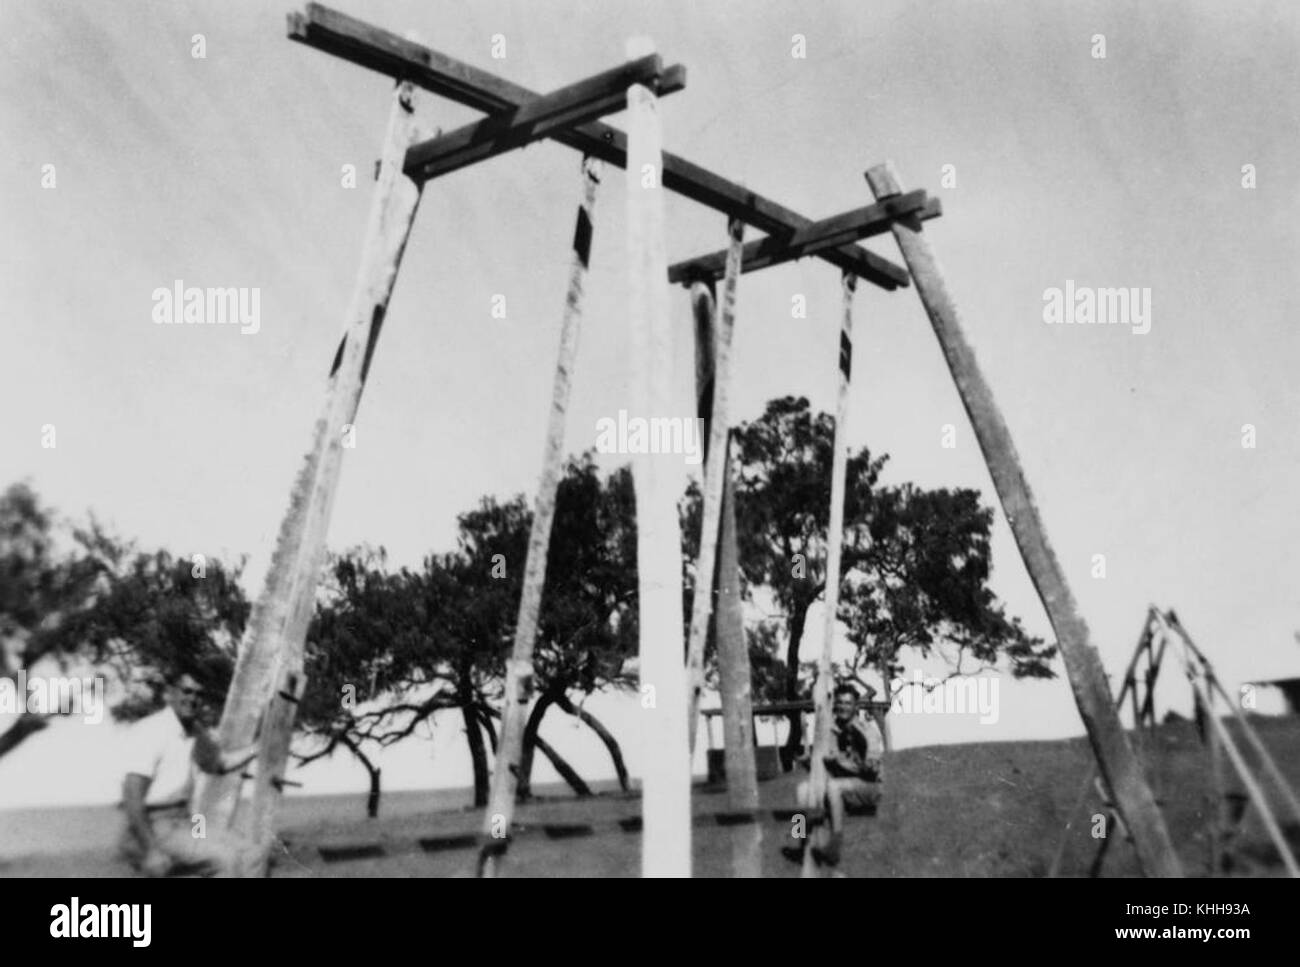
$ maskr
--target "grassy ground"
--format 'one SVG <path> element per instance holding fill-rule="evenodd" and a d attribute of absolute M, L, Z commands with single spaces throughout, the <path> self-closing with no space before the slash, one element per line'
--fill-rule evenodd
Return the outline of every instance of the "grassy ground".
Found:
<path fill-rule="evenodd" d="M 848 876 L 1045 876 L 1062 841 L 1062 831 L 1072 818 L 1060 872 L 1084 876 L 1096 851 L 1091 819 L 1102 807 L 1091 789 L 1078 813 L 1073 810 L 1093 762 L 1085 739 L 1063 741 L 972 744 L 908 749 L 889 756 L 887 794 L 876 817 L 850 817 L 842 869 Z M 408 806 L 389 810 L 377 820 L 357 820 L 299 806 L 286 810 L 283 834 L 290 848 L 273 871 L 275 876 L 472 876 L 476 853 L 466 840 L 478 827 L 481 813 L 468 809 L 413 809 Z M 503 873 L 518 876 L 627 876 L 639 873 L 640 836 L 622 827 L 639 815 L 639 801 L 633 796 L 606 794 L 587 800 L 557 799 L 534 802 L 518 810 L 519 830 Z M 1163 725 L 1146 745 L 1151 779 L 1188 875 L 1209 873 L 1209 842 L 1206 832 L 1210 788 L 1206 751 L 1189 722 Z M 692 840 L 696 876 L 726 876 L 730 870 L 730 833 L 715 817 L 727 809 L 723 790 L 697 786 Z M 0 876 L 116 876 L 128 872 L 103 847 L 0 858 Z M 762 784 L 765 875 L 796 876 L 799 868 L 781 857 L 779 847 L 792 843 L 788 814 L 795 806 L 795 774 Z M 1253 810 L 1234 844 L 1234 875 L 1271 876 L 1285 872 Z M 1300 719 L 1256 719 L 1257 728 L 1294 787 L 1300 787 Z M 1103 873 L 1108 876 L 1137 875 L 1132 849 L 1114 829 Z M 1278 818 L 1287 826 L 1293 849 L 1300 851 L 1300 824 L 1279 805 Z"/>

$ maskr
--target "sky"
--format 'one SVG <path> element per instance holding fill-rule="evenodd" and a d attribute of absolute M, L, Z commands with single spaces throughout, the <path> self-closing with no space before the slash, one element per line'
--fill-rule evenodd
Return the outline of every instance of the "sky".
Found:
<path fill-rule="evenodd" d="M 905 185 L 940 197 L 945 214 L 924 227 L 1018 449 L 1050 539 L 1109 673 L 1121 675 L 1150 602 L 1175 609 L 1227 684 L 1300 673 L 1295 486 L 1300 460 L 1297 307 L 1300 9 L 1291 3 L 884 3 L 338 2 L 340 9 L 542 92 L 621 63 L 627 38 L 648 34 L 667 61 L 687 66 L 687 86 L 662 104 L 665 147 L 816 219 L 871 202 L 864 169 L 892 159 Z M 285 3 L 0 1 L 0 287 L 0 484 L 28 479 L 48 503 L 74 519 L 92 511 L 123 535 L 182 554 L 249 555 L 246 588 L 256 595 L 319 404 L 358 263 L 372 167 L 385 131 L 392 81 L 284 38 Z M 375 357 L 334 509 L 329 546 L 384 545 L 397 566 L 454 543 L 456 515 L 485 494 L 533 493 L 539 468 L 579 184 L 576 152 L 542 142 L 428 184 Z M 890 455 L 885 481 L 979 488 L 990 506 L 997 498 L 915 289 L 888 292 L 863 284 L 858 291 L 848 441 Z M 739 289 L 732 413 L 753 420 L 773 396 L 806 395 L 818 410 L 835 411 L 839 272 L 817 258 L 745 275 Z M 608 168 L 596 204 L 594 244 L 566 448 L 575 453 L 594 446 L 598 419 L 616 414 L 634 372 L 629 350 L 623 175 Z M 1080 735 L 1082 725 L 1061 668 L 1054 682 L 1001 682 L 998 722 L 977 726 L 970 716 L 911 716 L 894 727 L 898 744 Z M 260 289 L 260 329 L 155 325 L 152 292 L 184 285 Z M 1046 325 L 1045 292 L 1074 286 L 1150 289 L 1151 327 Z M 1001 514 L 994 529 L 992 588 L 1035 635 L 1052 635 Z M 683 198 L 666 203 L 670 261 L 722 248 L 725 218 Z M 691 323 L 686 293 L 673 289 L 676 405 L 692 414 Z M 479 115 L 428 94 L 418 108 L 423 123 L 449 130 Z M 1188 688 L 1178 672 L 1163 676 L 1158 707 L 1189 708 Z M 815 608 L 801 657 L 815 656 L 822 624 Z M 865 244 L 899 262 L 888 235 Z M 794 296 L 806 297 L 807 319 L 791 318 Z"/>

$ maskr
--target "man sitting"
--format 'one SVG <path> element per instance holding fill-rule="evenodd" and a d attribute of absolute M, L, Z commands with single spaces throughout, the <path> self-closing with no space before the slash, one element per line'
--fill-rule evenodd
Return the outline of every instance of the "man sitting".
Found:
<path fill-rule="evenodd" d="M 194 789 L 196 767 L 213 774 L 223 774 L 242 768 L 257 754 L 256 744 L 235 753 L 223 753 L 199 721 L 199 700 L 202 690 L 192 675 L 182 673 L 169 684 L 165 693 L 166 707 L 134 724 L 131 731 L 135 760 L 124 780 L 122 802 L 127 824 L 119 842 L 119 853 L 138 870 L 153 878 L 186 871 L 206 875 L 233 875 L 248 844 L 228 829 L 201 827 L 190 815 L 189 803 Z"/>
<path fill-rule="evenodd" d="M 830 824 L 824 822 L 813 831 L 812 844 L 806 838 L 803 844 L 811 847 L 815 860 L 832 868 L 838 864 L 842 848 L 845 809 L 874 810 L 880 798 L 883 780 L 882 761 L 884 749 L 883 737 L 874 720 L 863 722 L 857 715 L 859 696 L 853 685 L 845 683 L 836 688 L 833 697 L 833 717 L 830 740 L 831 751 L 824 759 L 827 774 L 825 798 L 822 804 Z M 800 805 L 808 809 L 818 808 L 812 801 L 810 782 L 806 780 L 799 784 L 797 794 Z M 790 859 L 803 862 L 803 846 L 783 848 L 783 853 Z"/>

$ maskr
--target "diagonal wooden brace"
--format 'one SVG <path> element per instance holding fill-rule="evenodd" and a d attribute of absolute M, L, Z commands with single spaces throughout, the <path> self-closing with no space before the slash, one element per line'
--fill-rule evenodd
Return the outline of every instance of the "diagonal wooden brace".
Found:
<path fill-rule="evenodd" d="M 1100 658 L 1048 539 L 1007 425 L 974 354 L 959 313 L 922 228 L 895 221 L 890 229 L 916 282 L 917 289 L 963 403 L 1023 561 L 1056 634 L 1073 694 L 1101 771 L 1133 836 L 1143 874 L 1173 878 L 1183 874 L 1164 820 L 1113 705 Z M 877 201 L 902 194 L 901 182 L 890 163 L 868 169 L 866 178 Z"/>
<path fill-rule="evenodd" d="M 240 649 L 219 728 L 219 744 L 227 750 L 251 744 L 257 723 L 270 702 L 284 712 L 274 729 L 269 721 L 263 728 L 259 775 L 282 775 L 296 706 L 277 697 L 280 689 L 299 694 L 305 635 L 312 614 L 328 525 L 341 471 L 344 429 L 355 420 L 366 376 L 421 194 L 419 185 L 403 175 L 400 164 L 415 135 L 415 108 L 420 91 L 403 81 L 394 90 L 379 179 L 372 198 L 358 274 L 345 317 L 342 337 L 326 382 L 325 395 L 282 522 L 262 592 L 255 603 Z M 198 810 L 212 822 L 228 827 L 239 799 L 239 776 L 215 777 L 195 794 Z M 259 800 L 256 794 L 249 830 L 254 842 L 267 842 L 276 804 L 269 781 Z"/>

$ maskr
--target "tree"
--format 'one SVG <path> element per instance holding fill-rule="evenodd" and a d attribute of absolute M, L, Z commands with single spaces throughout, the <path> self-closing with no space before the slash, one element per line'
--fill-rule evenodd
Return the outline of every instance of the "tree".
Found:
<path fill-rule="evenodd" d="M 580 719 L 598 735 L 608 752 L 623 790 L 629 789 L 628 777 L 618 742 L 598 719 L 569 696 L 576 691 L 585 697 L 605 688 L 628 689 L 637 681 L 626 669 L 637 648 L 636 518 L 631 469 L 621 466 L 604 480 L 589 453 L 571 460 L 559 485 L 534 660 L 538 684 L 537 696 L 525 730 L 518 789 L 521 799 L 529 796 L 532 753 L 544 715 L 552 705 Z M 522 538 L 526 541 L 530 519 L 523 522 Z"/>
<path fill-rule="evenodd" d="M 818 569 L 824 563 L 829 512 L 834 422 L 828 414 L 810 414 L 807 398 L 784 397 L 769 402 L 761 419 L 739 426 L 733 434 L 738 476 L 736 489 L 740 566 L 749 585 L 766 587 L 785 616 L 786 628 L 783 698 L 795 701 L 801 693 L 799 651 L 809 608 L 823 594 L 824 576 Z M 873 460 L 865 448 L 849 457 L 846 478 L 845 522 L 849 532 L 865 519 L 884 458 Z M 797 749 L 802 742 L 802 720 L 797 713 L 791 714 L 788 749 Z"/>
<path fill-rule="evenodd" d="M 1009 617 L 986 585 L 991 573 L 990 533 L 993 510 L 979 506 L 979 494 L 970 489 L 925 491 L 909 484 L 880 491 L 873 505 L 869 544 L 861 530 L 855 531 L 849 573 L 843 585 L 839 615 L 857 649 L 850 671 L 856 678 L 860 667 L 871 667 L 880 675 L 886 690 L 885 701 L 892 701 L 891 682 L 902 673 L 901 653 L 910 647 L 924 659 L 937 651 L 952 667 L 950 677 L 994 668 L 1005 659 L 1014 678 L 1055 676 L 1049 665 L 1057 650 L 1026 634 L 1018 618 Z"/>
<path fill-rule="evenodd" d="M 784 616 L 762 618 L 745 624 L 745 634 L 749 652 L 752 698 L 755 705 L 776 703 L 786 700 L 787 663 L 780 656 L 782 636 L 779 625 L 787 622 Z M 699 558 L 700 516 L 702 512 L 702 495 L 697 481 L 691 479 L 679 508 L 683 546 L 684 631 L 688 638 L 694 596 L 698 578 L 695 565 Z M 711 620 L 706 640 L 704 683 L 706 688 L 717 690 L 720 686 L 714 626 Z M 742 569 L 740 580 L 742 599 L 754 607 L 753 590 Z"/>
<path fill-rule="evenodd" d="M 320 603 L 308 640 L 308 693 L 299 716 L 323 742 L 301 762 L 331 754 L 339 744 L 352 750 L 371 777 L 371 801 L 377 809 L 379 770 L 362 749 L 365 741 L 385 746 L 404 739 L 439 709 L 460 708 L 473 768 L 476 805 L 485 805 L 488 792 L 488 750 L 496 747 L 495 725 L 505 658 L 512 638 L 531 518 L 523 496 L 505 501 L 485 496 L 475 508 L 458 516 L 458 547 L 451 553 L 427 556 L 420 569 L 387 574 L 382 557 L 343 556 L 333 565 L 336 590 Z M 630 581 L 626 575 L 616 579 L 602 560 L 600 531 L 611 509 L 593 464 L 588 460 L 574 463 L 561 489 L 551 553 L 553 562 L 539 634 L 538 664 L 544 690 L 526 728 L 521 787 L 525 795 L 534 749 L 543 752 L 578 795 L 591 794 L 581 776 L 538 735 L 542 717 L 555 704 L 591 726 L 610 749 L 621 778 L 627 780 L 617 742 L 596 718 L 568 697 L 573 688 L 590 691 L 619 677 L 622 664 L 606 655 L 599 626 L 609 618 L 591 603 Z M 341 708 L 339 696 L 350 682 L 370 707 Z M 615 590 L 609 597 L 614 608 L 623 600 Z M 625 548 L 626 534 L 611 543 Z"/>
<path fill-rule="evenodd" d="M 43 655 L 31 638 L 46 618 L 59 610 L 66 595 L 66 570 L 55 561 L 53 513 L 42 504 L 37 494 L 25 482 L 10 486 L 0 498 L 0 677 L 14 683 L 20 671 L 30 667 Z M 10 729 L 0 735 L 0 757 L 47 725 L 47 716 L 23 711 Z"/>
<path fill-rule="evenodd" d="M 308 684 L 299 709 L 298 725 L 320 741 L 312 752 L 296 755 L 302 765 L 331 754 L 342 744 L 367 771 L 371 785 L 366 809 L 372 817 L 379 811 L 380 770 L 367 745 L 383 748 L 404 740 L 441 709 L 461 709 L 476 776 L 476 796 L 485 791 L 486 762 L 481 707 L 485 676 L 495 675 L 490 638 L 474 623 L 494 606 L 483 588 L 472 588 L 466 580 L 472 571 L 458 554 L 428 556 L 419 570 L 387 571 L 384 552 L 361 548 L 333 558 L 308 636 L 304 667 Z"/>
<path fill-rule="evenodd" d="M 162 549 L 147 553 L 109 533 L 96 521 L 72 530 L 70 551 L 58 553 L 54 516 L 27 486 L 22 484 L 11 487 L 0 501 L 0 636 L 5 642 L 0 673 L 10 680 L 42 659 L 53 658 L 63 667 L 75 657 L 114 675 L 127 687 L 126 696 L 110 711 L 118 720 L 131 721 L 162 707 L 159 681 L 182 670 L 195 676 L 211 699 L 225 693 L 237 644 L 250 609 L 238 580 L 244 561 L 230 567 L 218 559 L 182 559 Z M 45 716 L 26 714 L 0 738 L 0 756 L 44 725 Z"/>
<path fill-rule="evenodd" d="M 440 707 L 453 707 L 439 692 L 433 701 L 412 705 L 407 695 L 419 685 L 416 659 L 426 645 L 417 603 L 408 590 L 408 576 L 387 573 L 385 550 L 361 547 L 328 559 L 313 621 L 309 627 L 304 658 L 305 689 L 299 704 L 296 725 L 309 737 L 319 740 L 313 752 L 294 754 L 301 766 L 333 754 L 341 744 L 366 770 L 369 782 L 366 814 L 375 818 L 379 811 L 381 770 L 367 744 L 388 745 L 404 736 L 383 731 L 392 718 L 428 704 L 427 716 Z"/>
<path fill-rule="evenodd" d="M 481 499 L 478 507 L 458 516 L 458 551 L 442 558 L 441 590 L 430 587 L 430 606 L 437 615 L 441 640 L 439 655 L 453 691 L 460 699 L 465 732 L 469 743 L 474 773 L 475 806 L 487 806 L 491 778 L 486 748 L 496 745 L 495 728 L 485 711 L 498 690 L 512 636 L 526 550 L 530 515 L 521 496 L 503 503 L 487 496 Z"/>
<path fill-rule="evenodd" d="M 251 608 L 238 581 L 243 563 L 230 567 L 214 557 L 197 564 L 193 559 L 177 558 L 164 549 L 146 553 L 121 544 L 111 555 L 101 556 L 95 595 L 79 609 L 70 613 L 49 637 L 58 640 L 61 652 L 81 651 L 94 665 L 111 669 L 128 686 L 146 685 L 144 693 L 134 688 L 112 712 L 118 720 L 130 721 L 162 708 L 162 699 L 151 686 L 183 672 L 192 675 L 204 689 L 208 715 L 218 711 L 216 698 L 227 692 L 237 647 Z M 97 540 L 105 544 L 113 540 L 101 534 Z"/>
<path fill-rule="evenodd" d="M 635 590 L 635 513 L 630 471 L 624 466 L 604 480 L 589 453 L 570 461 L 559 484 L 534 655 L 537 695 L 525 724 L 517 790 L 520 799 L 531 796 L 531 770 L 536 750 L 543 752 L 578 795 L 591 794 L 585 782 L 540 736 L 541 723 L 552 706 L 576 717 L 596 733 L 609 753 L 622 787 L 628 788 L 628 776 L 617 739 L 572 693 L 586 696 L 606 687 L 628 688 L 634 680 L 623 669 L 636 647 Z M 452 649 L 463 656 L 463 667 L 477 671 L 486 687 L 479 689 L 479 721 L 494 744 L 493 719 L 499 717 L 493 706 L 500 703 L 505 659 L 512 645 L 532 516 L 525 496 L 519 495 L 503 503 L 486 496 L 474 511 L 461 515 L 459 549 L 451 560 L 451 571 L 461 591 L 447 624 L 460 636 Z M 467 718 L 467 733 L 474 734 Z"/>
<path fill-rule="evenodd" d="M 858 650 L 849 670 L 855 674 L 864 666 L 876 667 L 887 685 L 899 668 L 901 650 L 913 647 L 924 657 L 936 650 L 954 662 L 954 674 L 964 673 L 967 658 L 986 668 L 1004 657 L 1017 677 L 1050 677 L 1055 649 L 1025 634 L 1017 618 L 1009 618 L 986 585 L 991 569 L 989 540 L 993 511 L 980 507 L 978 492 L 877 486 L 886 459 L 863 449 L 849 455 L 846 480 L 845 527 L 839 614 Z M 795 701 L 806 688 L 800 681 L 799 647 L 810 606 L 823 594 L 834 426 L 828 414 L 812 415 L 806 398 L 787 397 L 770 401 L 762 417 L 735 430 L 738 471 L 737 497 L 741 566 L 750 587 L 765 587 L 785 616 L 784 699 Z M 802 722 L 797 713 L 792 714 L 788 750 L 796 750 L 802 742 Z"/>

